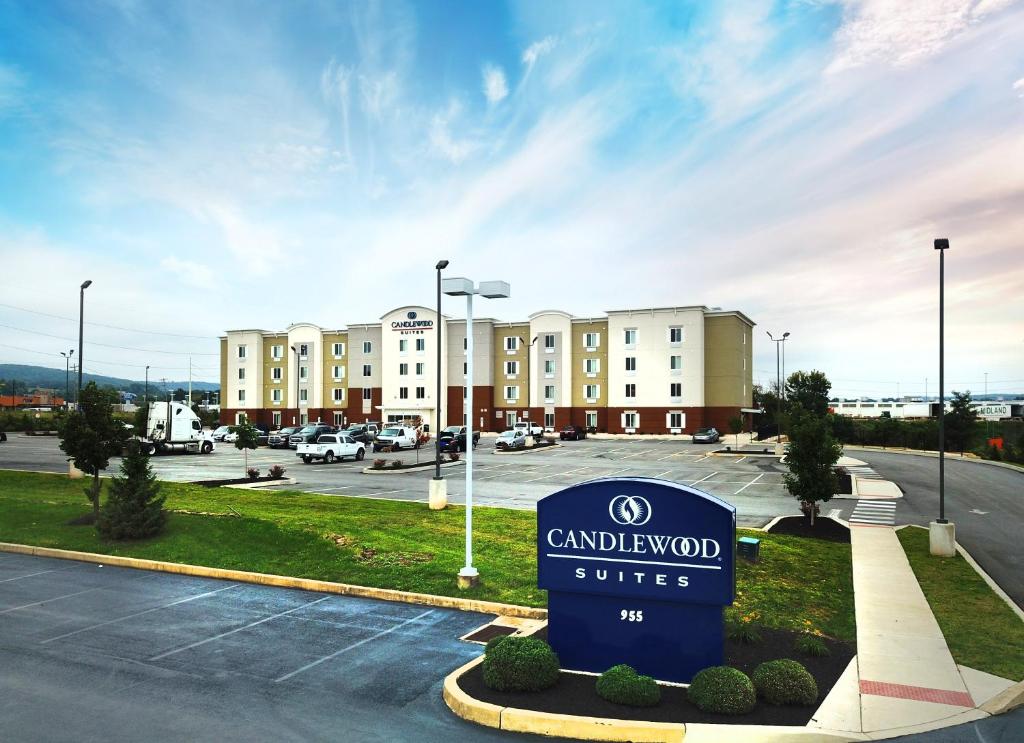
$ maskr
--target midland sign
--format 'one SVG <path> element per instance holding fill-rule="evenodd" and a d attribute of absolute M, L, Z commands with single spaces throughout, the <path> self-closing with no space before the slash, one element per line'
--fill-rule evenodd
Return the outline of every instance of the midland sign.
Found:
<path fill-rule="evenodd" d="M 566 668 L 602 672 L 619 663 L 631 664 L 639 672 L 664 680 L 687 681 L 700 669 L 723 663 L 723 606 L 733 603 L 734 594 L 735 507 L 698 490 L 670 482 L 640 478 L 609 478 L 580 483 L 538 501 L 538 585 L 549 591 L 548 639 Z"/>

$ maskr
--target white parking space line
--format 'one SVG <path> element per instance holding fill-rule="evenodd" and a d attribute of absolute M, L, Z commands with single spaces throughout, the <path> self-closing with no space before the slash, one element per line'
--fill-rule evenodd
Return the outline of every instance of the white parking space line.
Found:
<path fill-rule="evenodd" d="M 657 474 L 652 476 L 654 479 L 660 478 L 671 473 L 671 469 Z"/>
<path fill-rule="evenodd" d="M 67 568 L 46 570 L 28 574 L 26 575 L 0 580 L 0 583 L 11 582 L 44 574 L 69 570 L 79 567 L 78 565 L 74 565 Z"/>
<path fill-rule="evenodd" d="M 743 456 L 736 460 L 736 462 L 737 464 L 743 461 L 748 458 L 745 456 Z"/>
<path fill-rule="evenodd" d="M 705 459 L 709 458 L 710 455 L 704 455 L 699 458 L 695 460 L 695 463 L 698 462 L 705 460 Z"/>
<path fill-rule="evenodd" d="M 735 496 L 743 492 L 747 488 L 757 482 L 763 478 L 765 473 L 761 473 L 755 478 L 741 487 L 741 488 L 734 493 Z"/>
<path fill-rule="evenodd" d="M 287 615 L 299 610 L 325 601 L 332 596 L 323 596 L 323 597 L 286 611 L 275 614 L 253 622 L 241 627 L 190 644 L 152 657 L 147 660 L 152 661 L 156 661 L 187 650 L 218 640 L 236 633 L 262 624 L 267 622 Z"/>
<path fill-rule="evenodd" d="M 560 471 L 539 476 L 539 477 L 523 480 L 524 483 L 534 482 L 543 479 L 565 475 L 570 475 L 581 472 L 585 472 L 590 467 L 582 467 L 567 471 Z"/>
<path fill-rule="evenodd" d="M 8 608 L 0 611 L 0 615 L 36 606 L 53 602 L 87 593 L 98 590 L 98 588 L 91 588 L 52 598 Z"/>
<path fill-rule="evenodd" d="M 432 613 L 435 610 L 431 609 L 424 612 L 401 623 L 356 642 L 348 646 L 314 661 L 276 679 L 274 683 L 279 683 L 287 680 L 303 672 L 361 646 L 404 627 Z"/>
<path fill-rule="evenodd" d="M 605 474 L 603 475 L 599 475 L 599 477 L 611 477 L 620 473 L 629 471 L 631 468 L 621 468 L 623 469 L 614 470 L 610 473 Z"/>
<path fill-rule="evenodd" d="M 621 459 L 626 459 L 638 457 L 652 452 L 655 450 L 641 450 L 641 451 L 623 456 Z"/>
<path fill-rule="evenodd" d="M 209 596 L 238 587 L 238 584 L 233 584 L 228 586 L 204 593 L 191 596 L 153 608 L 96 624 L 41 641 L 40 644 L 45 644 L 116 623 L 141 616 Z"/>
<path fill-rule="evenodd" d="M 716 471 L 698 480 L 688 483 L 692 486 L 698 484 L 707 480 L 720 473 Z"/>

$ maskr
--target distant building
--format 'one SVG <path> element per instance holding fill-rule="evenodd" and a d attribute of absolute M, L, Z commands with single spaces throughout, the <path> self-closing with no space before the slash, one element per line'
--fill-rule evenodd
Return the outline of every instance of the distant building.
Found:
<path fill-rule="evenodd" d="M 42 408 L 49 409 L 62 407 L 66 404 L 64 398 L 56 394 L 53 390 L 38 389 L 30 393 L 11 395 L 0 395 L 0 408 Z"/>

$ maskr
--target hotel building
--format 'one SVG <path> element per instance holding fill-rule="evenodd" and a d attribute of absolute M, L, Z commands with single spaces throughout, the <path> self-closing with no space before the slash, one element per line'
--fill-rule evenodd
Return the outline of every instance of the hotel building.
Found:
<path fill-rule="evenodd" d="M 559 310 L 541 310 L 518 322 L 503 322 L 490 318 L 474 319 L 474 427 L 484 431 L 503 431 L 519 420 L 531 420 L 555 431 L 570 423 L 610 433 L 689 433 L 708 425 L 728 432 L 728 420 L 752 405 L 752 320 L 742 313 L 698 306 L 684 306 L 610 311 L 600 317 L 578 317 Z M 319 421 L 340 425 L 369 421 L 391 422 L 418 417 L 434 432 L 437 414 L 436 385 L 440 373 L 442 426 L 465 422 L 466 323 L 425 307 L 410 306 L 393 309 L 376 322 L 331 329 L 307 323 L 293 324 L 283 331 L 233 330 L 220 338 L 221 422 L 231 424 L 245 418 L 272 427 Z M 436 368 L 439 325 L 442 365 Z"/>

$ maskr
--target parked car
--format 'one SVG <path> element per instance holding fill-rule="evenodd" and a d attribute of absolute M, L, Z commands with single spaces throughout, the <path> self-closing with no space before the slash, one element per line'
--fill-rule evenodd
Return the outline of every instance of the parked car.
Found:
<path fill-rule="evenodd" d="M 443 451 L 453 450 L 466 452 L 466 426 L 450 426 L 441 430 L 439 434 L 440 448 Z M 473 430 L 473 444 L 474 448 L 478 445 L 480 437 L 480 431 Z"/>
<path fill-rule="evenodd" d="M 271 448 L 288 448 L 290 436 L 297 433 L 301 428 L 297 426 L 288 426 L 272 432 L 268 435 L 268 446 Z"/>
<path fill-rule="evenodd" d="M 560 431 L 559 436 L 561 440 L 576 440 L 585 439 L 587 435 L 587 431 L 583 427 L 576 425 L 567 425 Z"/>
<path fill-rule="evenodd" d="M 514 430 L 522 430 L 527 435 L 539 436 L 543 434 L 543 427 L 535 423 L 528 421 L 519 421 L 514 426 Z"/>
<path fill-rule="evenodd" d="M 298 443 L 296 454 L 306 465 L 317 459 L 322 459 L 327 465 L 350 456 L 357 461 L 364 459 L 365 454 L 365 445 L 361 442 L 355 440 L 343 432 L 320 435 L 315 443 Z"/>
<path fill-rule="evenodd" d="M 370 424 L 354 424 L 349 426 L 341 432 L 357 441 L 361 442 L 367 445 L 371 444 L 380 430 L 376 424 L 368 423 Z"/>
<path fill-rule="evenodd" d="M 505 450 L 510 449 L 525 448 L 527 433 L 521 429 L 515 428 L 501 433 L 497 438 L 495 444 L 496 449 L 500 449 Z"/>
<path fill-rule="evenodd" d="M 717 443 L 720 439 L 720 435 L 716 428 L 711 427 L 698 429 L 693 435 L 692 438 L 692 443 Z"/>
<path fill-rule="evenodd" d="M 314 443 L 322 434 L 329 433 L 335 433 L 337 429 L 330 425 L 322 423 L 317 423 L 313 424 L 308 424 L 302 427 L 294 434 L 289 437 L 289 447 L 295 449 L 301 443 Z"/>
<path fill-rule="evenodd" d="M 405 426 L 388 426 L 378 434 L 373 443 L 373 451 L 378 452 L 383 448 L 388 447 L 395 451 L 405 448 L 416 447 L 418 440 L 418 433 L 416 429 Z"/>
<path fill-rule="evenodd" d="M 226 435 L 230 433 L 231 426 L 223 425 L 215 429 L 212 434 L 213 441 L 224 441 Z"/>

